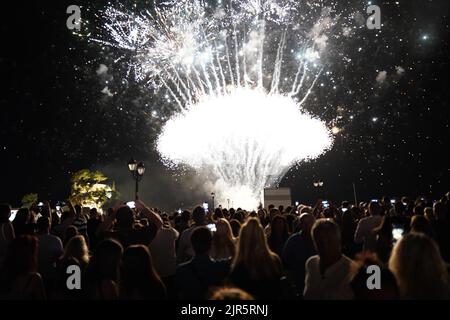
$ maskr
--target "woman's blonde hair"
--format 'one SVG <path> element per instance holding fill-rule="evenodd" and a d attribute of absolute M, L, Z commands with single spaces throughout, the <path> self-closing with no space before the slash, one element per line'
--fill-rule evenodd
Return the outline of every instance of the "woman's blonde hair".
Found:
<path fill-rule="evenodd" d="M 276 276 L 281 276 L 281 264 L 278 256 L 270 250 L 267 241 L 263 228 L 257 218 L 249 218 L 245 224 L 241 227 L 239 238 L 236 255 L 232 267 L 243 266 L 254 279 L 257 279 Z"/>
<path fill-rule="evenodd" d="M 212 244 L 211 248 L 210 257 L 215 259 L 232 258 L 234 257 L 236 251 L 235 240 L 233 236 L 231 227 L 229 222 L 223 218 L 219 218 L 216 223 L 216 232 L 214 232 L 212 239 Z"/>
<path fill-rule="evenodd" d="M 89 251 L 84 236 L 80 235 L 79 235 L 72 237 L 66 245 L 63 257 L 64 259 L 66 258 L 73 257 L 77 259 L 78 259 L 79 263 L 80 263 L 86 266 L 89 262 Z"/>
<path fill-rule="evenodd" d="M 395 274 L 401 297 L 405 299 L 431 299 L 448 298 L 448 274 L 446 265 L 441 256 L 437 244 L 430 238 L 424 234 L 412 232 L 400 239 L 394 247 L 389 262 L 389 269 Z"/>

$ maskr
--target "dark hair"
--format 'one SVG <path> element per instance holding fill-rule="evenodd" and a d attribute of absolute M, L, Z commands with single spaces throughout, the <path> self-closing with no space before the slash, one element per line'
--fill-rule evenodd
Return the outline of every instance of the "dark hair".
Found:
<path fill-rule="evenodd" d="M 273 251 L 276 246 L 275 242 L 280 240 L 284 243 L 288 238 L 289 237 L 288 228 L 287 222 L 285 217 L 279 214 L 279 215 L 274 216 L 271 223 L 271 232 L 268 238 L 268 243 Z M 277 234 L 278 230 L 274 228 L 274 225 L 279 221 L 280 221 L 283 227 L 280 234 Z"/>
<path fill-rule="evenodd" d="M 90 219 L 91 218 L 95 218 L 97 214 L 97 209 L 95 208 L 91 208 L 89 212 Z"/>
<path fill-rule="evenodd" d="M 71 225 L 66 228 L 64 236 L 64 244 L 67 244 L 70 240 L 71 239 L 77 235 L 78 235 L 78 230 L 75 226 Z"/>
<path fill-rule="evenodd" d="M 411 220 L 410 227 L 411 227 L 411 231 L 423 233 L 427 235 L 432 238 L 434 238 L 434 232 L 432 228 L 432 226 L 428 219 L 421 215 L 414 215 Z"/>
<path fill-rule="evenodd" d="M 30 212 L 28 208 L 20 208 L 17 212 L 13 222 L 14 227 L 21 226 L 25 225 L 28 221 Z"/>
<path fill-rule="evenodd" d="M 1 204 L 0 205 L 0 224 L 2 224 L 8 221 L 10 217 L 11 212 L 11 208 L 9 204 L 3 203 Z"/>
<path fill-rule="evenodd" d="M 22 235 L 12 240 L 9 244 L 0 275 L 1 279 L 0 284 L 0 288 L 8 290 L 10 289 L 12 284 L 19 275 L 21 275 L 36 271 L 37 267 L 38 251 L 38 240 L 35 236 L 27 235 Z"/>
<path fill-rule="evenodd" d="M 221 208 L 215 208 L 214 213 L 214 219 L 216 220 L 220 218 L 224 218 L 224 216 Z"/>
<path fill-rule="evenodd" d="M 188 222 L 189 222 L 190 218 L 191 218 L 191 214 L 189 210 L 184 210 L 181 215 L 181 221 Z"/>
<path fill-rule="evenodd" d="M 74 207 L 75 210 L 77 214 L 80 214 L 82 210 L 82 207 L 78 204 L 77 203 Z"/>
<path fill-rule="evenodd" d="M 199 255 L 207 253 L 210 250 L 212 241 L 212 235 L 210 230 L 206 227 L 199 227 L 195 229 L 194 230 L 191 235 L 191 243 L 194 251 L 196 255 Z"/>
<path fill-rule="evenodd" d="M 230 220 L 230 225 L 232 229 L 233 235 L 233 236 L 238 238 L 241 227 L 241 223 L 237 220 L 234 219 Z"/>
<path fill-rule="evenodd" d="M 380 215 L 382 212 L 381 206 L 380 206 L 379 202 L 370 202 L 369 206 L 368 206 L 370 214 L 373 215 Z"/>
<path fill-rule="evenodd" d="M 156 271 L 155 271 L 149 249 L 143 245 L 132 245 L 127 248 L 123 254 L 121 272 L 121 289 L 120 293 L 123 298 L 132 298 L 136 292 L 139 298 L 148 299 L 160 299 L 165 297 L 165 287 Z"/>
<path fill-rule="evenodd" d="M 354 278 L 351 282 L 350 285 L 354 293 L 354 298 L 357 300 L 391 300 L 399 298 L 399 291 L 395 277 L 389 269 L 382 267 L 382 263 L 374 253 L 363 253 L 356 256 L 355 264 L 358 268 Z M 368 276 L 369 276 L 367 269 L 370 266 L 379 266 L 381 273 L 381 280 L 380 278 L 381 289 L 370 290 L 367 285 Z"/>
<path fill-rule="evenodd" d="M 44 232 L 48 230 L 50 226 L 50 220 L 49 218 L 45 216 L 41 216 L 37 221 L 37 225 L 39 233 L 40 232 Z"/>
<path fill-rule="evenodd" d="M 119 228 L 126 228 L 124 229 L 131 228 L 133 225 L 135 220 L 133 211 L 130 207 L 126 206 L 123 206 L 118 209 L 116 216 L 117 223 Z"/>
<path fill-rule="evenodd" d="M 201 206 L 196 206 L 193 211 L 192 216 L 193 219 L 196 224 L 203 224 L 205 220 L 205 209 Z"/>
<path fill-rule="evenodd" d="M 95 285 L 104 280 L 110 280 L 117 281 L 119 277 L 119 271 L 120 259 L 122 258 L 123 248 L 121 244 L 117 241 L 112 239 L 105 239 L 100 242 L 96 247 L 92 258 L 89 264 L 88 269 L 88 277 L 91 285 Z"/>

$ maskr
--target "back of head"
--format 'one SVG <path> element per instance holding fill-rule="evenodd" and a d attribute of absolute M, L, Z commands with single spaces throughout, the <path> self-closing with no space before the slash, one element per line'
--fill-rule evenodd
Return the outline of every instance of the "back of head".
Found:
<path fill-rule="evenodd" d="M 355 275 L 350 285 L 354 293 L 354 298 L 357 300 L 396 300 L 399 296 L 398 287 L 394 275 L 387 269 L 382 266 L 383 265 L 375 253 L 367 252 L 363 252 L 356 256 L 354 267 L 355 267 Z M 373 274 L 373 270 L 369 270 L 369 267 L 373 268 L 374 266 L 378 267 L 380 271 L 380 278 L 379 283 L 380 287 L 375 290 L 368 287 L 368 275 Z"/>
<path fill-rule="evenodd" d="M 441 201 L 439 201 L 434 204 L 433 209 L 435 217 L 439 220 L 444 220 L 447 218 L 446 215 L 446 208 L 445 204 Z"/>
<path fill-rule="evenodd" d="M 80 263 L 87 264 L 89 260 L 89 251 L 86 242 L 85 238 L 81 235 L 77 235 L 73 237 L 67 242 L 67 243 L 65 247 L 64 258 L 75 257 Z"/>
<path fill-rule="evenodd" d="M 116 216 L 117 223 L 119 228 L 122 229 L 127 229 L 132 228 L 135 220 L 134 214 L 132 209 L 128 206 L 123 206 L 118 209 Z"/>
<path fill-rule="evenodd" d="M 211 300 L 235 300 L 233 301 L 240 300 L 254 300 L 254 298 L 248 293 L 238 288 L 220 288 L 214 292 L 211 298 Z"/>
<path fill-rule="evenodd" d="M 433 221 L 435 217 L 434 218 L 433 208 L 431 207 L 426 207 L 424 210 L 424 214 L 425 218 L 429 221 Z"/>
<path fill-rule="evenodd" d="M 289 235 L 288 232 L 288 227 L 287 222 L 285 216 L 284 216 L 280 214 L 273 217 L 271 224 L 271 233 L 269 237 L 271 238 L 275 237 L 279 237 L 283 239 L 284 240 L 286 240 Z"/>
<path fill-rule="evenodd" d="M 194 229 L 191 235 L 191 243 L 196 256 L 197 255 L 203 255 L 208 253 L 211 248 L 212 239 L 212 235 L 210 230 L 206 227 L 201 226 Z"/>
<path fill-rule="evenodd" d="M 437 244 L 429 237 L 421 233 L 410 232 L 399 240 L 394 247 L 389 262 L 389 268 L 394 274 L 397 280 L 402 298 L 411 299 L 436 299 L 447 298 L 448 282 L 448 274 L 446 265 L 441 256 Z"/>
<path fill-rule="evenodd" d="M 369 211 L 370 215 L 380 215 L 382 213 L 382 209 L 379 203 L 377 202 L 370 202 L 369 207 Z"/>
<path fill-rule="evenodd" d="M 98 213 L 96 208 L 91 208 L 89 212 L 89 215 L 90 219 L 94 219 L 98 217 L 97 216 Z"/>
<path fill-rule="evenodd" d="M 123 290 L 129 292 L 137 288 L 144 290 L 151 290 L 146 286 L 151 282 L 159 281 L 159 278 L 154 269 L 151 256 L 148 247 L 141 245 L 132 245 L 125 250 L 123 255 L 121 269 L 121 281 Z"/>
<path fill-rule="evenodd" d="M 20 225 L 24 225 L 27 223 L 28 223 L 30 216 L 30 212 L 28 208 L 22 208 L 18 210 L 14 219 L 13 224 L 16 226 Z"/>
<path fill-rule="evenodd" d="M 241 228 L 237 250 L 233 266 L 240 265 L 245 266 L 250 274 L 257 279 L 260 277 L 269 276 L 279 271 L 274 263 L 274 255 L 268 246 L 267 240 L 262 226 L 257 218 L 250 218 Z"/>
<path fill-rule="evenodd" d="M 192 215 L 193 221 L 194 219 L 195 224 L 199 225 L 203 225 L 205 222 L 205 209 L 201 206 L 196 206 L 193 211 Z"/>
<path fill-rule="evenodd" d="M 340 253 L 340 249 L 341 235 L 339 226 L 331 219 L 317 219 L 311 231 L 314 243 L 318 252 L 320 256 L 327 256 L 336 255 Z"/>
<path fill-rule="evenodd" d="M 45 233 L 49 231 L 50 225 L 50 220 L 49 218 L 45 216 L 41 216 L 37 221 L 38 232 L 43 233 Z"/>
<path fill-rule="evenodd" d="M 302 214 L 301 214 L 299 219 L 300 229 L 301 229 L 303 233 L 308 234 L 310 233 L 313 226 L 316 220 L 314 216 L 312 214 L 308 213 L 304 213 Z"/>
<path fill-rule="evenodd" d="M 181 219 L 182 221 L 188 223 L 191 218 L 191 214 L 189 210 L 184 210 L 181 215 Z"/>
<path fill-rule="evenodd" d="M 22 235 L 12 240 L 9 244 L 4 261 L 2 277 L 9 277 L 8 281 L 14 280 L 17 275 L 24 274 L 35 271 L 37 267 L 38 241 L 35 236 L 27 235 Z"/>
<path fill-rule="evenodd" d="M 411 220 L 410 229 L 413 232 L 420 232 L 425 234 L 431 237 L 433 234 L 431 223 L 424 216 L 420 215 L 414 215 Z"/>
<path fill-rule="evenodd" d="M 122 257 L 123 249 L 122 245 L 118 241 L 110 239 L 103 240 L 96 246 L 93 257 L 89 266 L 91 270 L 91 276 L 97 279 L 102 279 L 117 280 L 118 272 L 118 268 Z"/>
<path fill-rule="evenodd" d="M 9 204 L 2 203 L 1 205 L 0 203 L 0 224 L 2 224 L 8 221 L 10 221 L 9 220 L 11 213 L 11 208 Z"/>
<path fill-rule="evenodd" d="M 215 236 L 232 239 L 233 237 L 232 229 L 231 228 L 230 224 L 226 219 L 222 218 L 221 218 L 216 221 L 216 232 L 214 233 L 214 237 Z"/>
<path fill-rule="evenodd" d="M 230 224 L 233 234 L 233 236 L 237 238 L 239 235 L 241 227 L 241 223 L 237 220 L 234 219 L 230 220 Z"/>
<path fill-rule="evenodd" d="M 214 219 L 219 219 L 224 217 L 223 212 L 222 214 L 222 209 L 220 208 L 215 208 L 214 213 Z"/>
<path fill-rule="evenodd" d="M 78 235 L 78 231 L 76 227 L 72 225 L 68 227 L 67 227 L 66 231 L 65 229 L 64 242 L 67 243 L 69 242 L 71 238 L 76 237 L 74 236 Z"/>
<path fill-rule="evenodd" d="M 232 217 L 232 219 L 234 219 L 240 222 L 241 224 L 244 220 L 244 212 L 240 210 L 236 212 L 235 212 Z"/>

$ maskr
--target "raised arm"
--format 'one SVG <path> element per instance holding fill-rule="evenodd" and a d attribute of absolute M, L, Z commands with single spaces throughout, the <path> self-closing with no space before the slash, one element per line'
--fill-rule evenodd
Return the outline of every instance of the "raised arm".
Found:
<path fill-rule="evenodd" d="M 163 222 L 160 216 L 155 212 L 147 206 L 140 200 L 135 200 L 136 207 L 139 211 L 140 209 L 141 214 L 145 216 L 149 221 L 149 222 L 154 224 L 158 231 L 162 227 L 163 223 Z"/>

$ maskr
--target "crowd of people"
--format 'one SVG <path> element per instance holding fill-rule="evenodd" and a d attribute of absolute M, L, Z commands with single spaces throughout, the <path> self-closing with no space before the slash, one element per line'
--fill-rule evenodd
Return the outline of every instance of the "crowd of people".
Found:
<path fill-rule="evenodd" d="M 135 209 L 122 203 L 101 214 L 94 208 L 84 208 L 68 201 L 66 208 L 59 210 L 51 207 L 49 202 L 19 209 L 12 220 L 10 205 L 0 204 L 0 299 L 89 299 L 162 300 L 167 299 L 222 300 L 307 299 L 320 300 L 341 299 L 449 299 L 450 295 L 448 263 L 450 259 L 450 193 L 436 201 L 419 198 L 415 200 L 405 197 L 398 199 L 383 198 L 355 205 L 345 201 L 338 205 L 319 200 L 314 206 L 303 205 L 286 207 L 273 205 L 253 211 L 219 207 L 210 212 L 199 205 L 190 210 L 168 214 L 149 207 L 139 200 L 135 200 Z M 80 271 L 80 286 L 76 288 L 68 286 L 69 268 L 74 266 Z M 374 288 L 367 285 L 373 266 L 378 266 L 380 286 Z"/>

